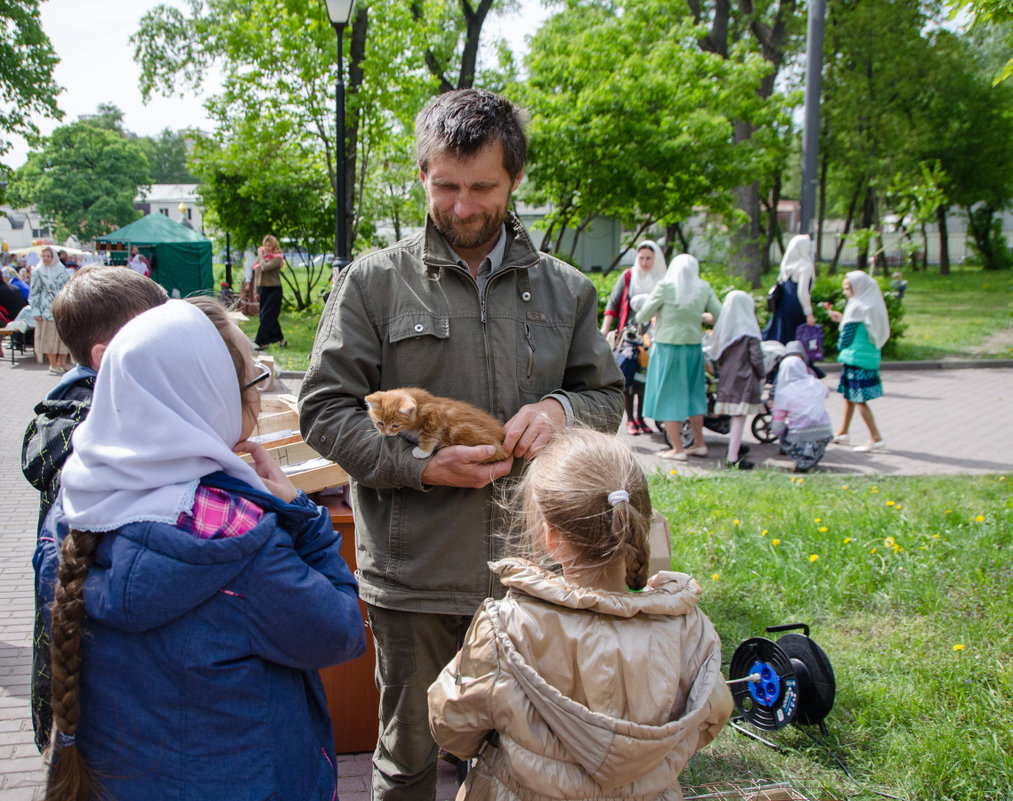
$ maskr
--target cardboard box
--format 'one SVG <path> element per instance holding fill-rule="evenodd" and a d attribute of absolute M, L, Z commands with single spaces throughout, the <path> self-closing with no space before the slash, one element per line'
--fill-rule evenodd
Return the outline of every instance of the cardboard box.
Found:
<path fill-rule="evenodd" d="M 348 483 L 348 475 L 339 465 L 323 458 L 309 446 L 300 440 L 293 443 L 267 448 L 269 455 L 283 468 L 295 487 L 309 493 L 320 490 L 344 485 Z M 245 461 L 252 462 L 252 458 L 247 454 L 242 454 Z"/>
<path fill-rule="evenodd" d="M 671 537 L 667 519 L 658 511 L 654 509 L 649 535 L 650 556 L 649 561 L 649 574 L 653 575 L 661 571 L 672 571 L 671 560 Z"/>

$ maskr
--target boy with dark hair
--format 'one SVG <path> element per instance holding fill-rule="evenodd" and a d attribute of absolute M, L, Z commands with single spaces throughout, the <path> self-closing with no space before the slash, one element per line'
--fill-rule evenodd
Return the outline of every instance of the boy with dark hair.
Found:
<path fill-rule="evenodd" d="M 88 414 L 96 375 L 102 355 L 113 336 L 126 322 L 143 312 L 167 301 L 165 290 L 149 279 L 122 267 L 90 266 L 81 269 L 63 288 L 53 301 L 52 311 L 57 331 L 77 365 L 62 376 L 60 382 L 35 408 L 36 418 L 28 425 L 23 442 L 22 470 L 26 478 L 41 493 L 38 532 L 59 492 L 61 470 L 72 449 L 70 436 Z M 36 590 L 36 600 L 31 687 L 31 705 L 36 744 L 40 752 L 49 745 L 51 726 L 49 637 L 44 624 Z"/>

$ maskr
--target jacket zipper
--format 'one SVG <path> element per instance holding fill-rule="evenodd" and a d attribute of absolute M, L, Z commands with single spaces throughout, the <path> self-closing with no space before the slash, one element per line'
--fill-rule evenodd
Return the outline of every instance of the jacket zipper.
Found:
<path fill-rule="evenodd" d="M 535 352 L 535 348 L 532 342 L 529 325 L 526 321 L 524 324 L 524 338 L 529 350 L 529 357 L 527 367 L 527 379 L 530 380 L 532 376 L 533 366 L 533 361 Z"/>

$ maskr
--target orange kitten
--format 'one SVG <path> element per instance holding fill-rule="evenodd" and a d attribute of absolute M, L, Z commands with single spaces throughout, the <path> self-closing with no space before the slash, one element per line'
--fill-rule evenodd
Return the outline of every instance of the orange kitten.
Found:
<path fill-rule="evenodd" d="M 454 445 L 474 446 L 488 444 L 497 446 L 496 452 L 483 463 L 489 463 L 507 459 L 509 455 L 501 446 L 504 436 L 502 424 L 489 414 L 469 403 L 448 398 L 435 396 L 420 388 L 408 387 L 375 392 L 366 397 L 367 411 L 380 433 L 388 437 L 403 433 L 418 439 L 418 446 L 411 451 L 416 458 L 427 458 L 439 447 Z"/>

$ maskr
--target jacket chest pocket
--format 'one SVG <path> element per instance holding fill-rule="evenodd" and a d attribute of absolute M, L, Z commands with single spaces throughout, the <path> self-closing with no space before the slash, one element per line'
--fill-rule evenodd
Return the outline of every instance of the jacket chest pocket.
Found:
<path fill-rule="evenodd" d="M 403 314 L 388 322 L 387 339 L 381 364 L 383 388 L 411 386 L 431 387 L 435 376 L 439 376 L 450 359 L 450 322 L 448 316 L 426 311 L 420 311 Z"/>
<path fill-rule="evenodd" d="M 572 325 L 562 320 L 551 320 L 544 312 L 528 311 L 521 316 L 517 326 L 517 375 L 518 383 L 524 393 L 529 395 L 525 402 L 536 400 L 562 386 L 572 334 Z"/>

